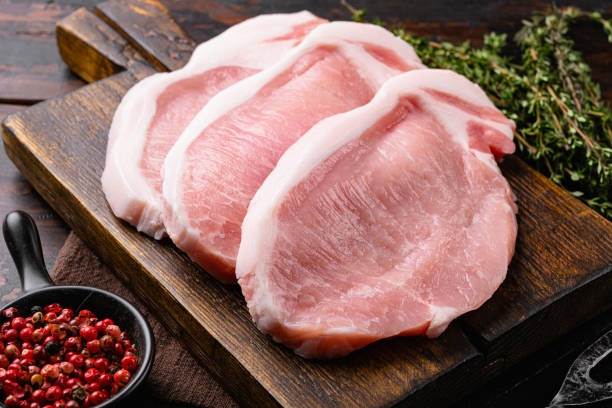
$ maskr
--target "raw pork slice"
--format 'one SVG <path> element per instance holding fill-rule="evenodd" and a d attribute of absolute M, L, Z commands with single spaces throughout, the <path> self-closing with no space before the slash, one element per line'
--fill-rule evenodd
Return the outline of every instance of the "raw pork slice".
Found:
<path fill-rule="evenodd" d="M 109 136 L 105 169 L 102 178 L 103 190 L 114 214 L 136 226 L 138 230 L 157 238 L 163 237 L 165 232 L 161 217 L 162 202 L 161 191 L 161 168 L 166 155 L 175 141 L 191 120 L 210 98 L 226 87 L 275 63 L 289 50 L 300 42 L 311 29 L 326 21 L 304 11 L 292 14 L 264 15 L 250 19 L 227 30 L 220 35 L 196 48 L 188 64 L 183 68 L 174 72 L 154 75 L 140 82 L 125 95 L 114 116 Z"/>
<path fill-rule="evenodd" d="M 368 105 L 320 122 L 286 152 L 251 201 L 243 226 L 236 273 L 250 311 L 258 327 L 303 356 L 311 358 L 339 357 L 381 338 L 404 335 L 438 336 L 454 318 L 477 307 L 490 297 L 503 280 L 514 249 L 517 228 L 513 195 L 493 157 L 513 152 L 514 123 L 497 110 L 480 89 L 459 74 L 441 70 L 417 70 L 389 80 Z"/>
<path fill-rule="evenodd" d="M 164 165 L 163 194 L 169 205 L 164 209 L 164 223 L 174 243 L 216 278 L 224 282 L 235 282 L 235 262 L 240 240 L 240 228 L 250 200 L 284 151 L 312 126 L 325 117 L 350 110 L 368 102 L 385 80 L 404 71 L 423 66 L 411 47 L 382 28 L 373 25 L 347 22 L 331 22 L 317 27 L 283 60 L 266 70 L 238 83 L 215 96 L 188 126 L 168 155 Z"/>

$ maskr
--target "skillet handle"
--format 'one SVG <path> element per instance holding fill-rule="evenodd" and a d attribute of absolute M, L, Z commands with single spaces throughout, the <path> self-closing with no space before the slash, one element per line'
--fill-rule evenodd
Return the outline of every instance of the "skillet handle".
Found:
<path fill-rule="evenodd" d="M 13 211 L 6 215 L 3 224 L 3 233 L 5 242 L 16 265 L 20 278 L 23 291 L 26 292 L 54 285 L 50 278 L 45 266 L 38 230 L 32 217 L 25 212 L 21 211 Z"/>

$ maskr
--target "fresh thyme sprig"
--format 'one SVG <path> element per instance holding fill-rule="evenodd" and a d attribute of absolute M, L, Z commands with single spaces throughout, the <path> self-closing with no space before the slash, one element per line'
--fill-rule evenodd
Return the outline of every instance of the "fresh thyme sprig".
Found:
<path fill-rule="evenodd" d="M 601 25 L 612 43 L 612 20 L 606 20 L 597 12 L 588 12 L 572 7 L 562 9 L 554 8 L 546 15 L 536 14 L 529 20 L 523 21 L 523 27 L 514 37 L 522 52 L 521 60 L 517 62 L 503 52 L 507 42 L 506 34 L 485 34 L 482 48 L 473 47 L 469 42 L 453 44 L 447 42 L 437 43 L 407 32 L 401 27 L 390 28 L 394 33 L 412 45 L 423 62 L 431 68 L 452 69 L 480 85 L 496 105 L 517 124 L 516 138 L 519 155 L 534 167 L 606 217 L 612 220 L 612 113 L 601 97 L 600 87 L 592 80 L 589 68 L 567 34 L 570 25 L 581 18 L 591 20 Z M 365 11 L 355 9 L 343 1 L 357 22 L 364 19 Z"/>

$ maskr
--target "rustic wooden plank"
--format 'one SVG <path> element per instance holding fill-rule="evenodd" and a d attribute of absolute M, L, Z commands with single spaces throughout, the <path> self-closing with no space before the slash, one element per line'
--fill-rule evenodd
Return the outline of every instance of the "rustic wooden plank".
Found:
<path fill-rule="evenodd" d="M 135 81 L 129 71 L 95 83 L 61 98 L 42 103 L 11 117 L 4 123 L 3 136 L 7 153 L 19 168 L 66 221 L 166 323 L 174 334 L 181 338 L 199 356 L 241 403 L 250 406 L 266 406 L 279 404 L 285 406 L 384 406 L 405 400 L 447 404 L 475 387 L 477 382 L 465 375 L 479 365 L 479 355 L 463 334 L 453 326 L 441 338 L 432 341 L 420 338 L 404 338 L 377 343 L 346 358 L 331 362 L 307 361 L 271 341 L 256 329 L 251 320 L 238 287 L 222 285 L 192 263 L 169 242 L 157 242 L 139 233 L 113 216 L 106 203 L 99 182 L 104 162 L 106 139 L 112 113 L 123 94 Z M 431 378 L 441 378 L 434 387 Z"/>
<path fill-rule="evenodd" d="M 84 8 L 80 8 L 57 23 L 56 28 L 56 35 L 59 52 L 63 60 L 70 68 L 74 72 L 87 82 L 93 82 L 99 80 L 128 69 L 134 72 L 150 72 L 149 65 L 139 53 L 122 37 L 111 27 L 90 11 Z"/>
<path fill-rule="evenodd" d="M 524 356 L 541 348 L 568 331 L 612 306 L 612 247 L 612 224 L 578 200 L 515 157 L 508 157 L 501 166 L 504 174 L 516 195 L 519 208 L 518 219 L 519 225 L 516 251 L 506 279 L 494 296 L 479 309 L 466 315 L 462 320 L 484 348 L 489 359 L 501 370 L 515 363 Z"/>
<path fill-rule="evenodd" d="M 111 0 L 100 4 L 95 8 L 95 12 L 125 38 L 150 62 L 158 69 L 162 71 L 171 71 L 180 68 L 187 63 L 196 44 L 183 29 L 179 26 L 166 8 L 158 0 L 133 0 L 129 2 L 118 0 Z"/>
<path fill-rule="evenodd" d="M 575 329 L 567 335 L 561 337 L 510 369 L 478 391 L 468 396 L 457 404 L 452 405 L 452 408 L 514 408 L 523 406 L 528 407 L 547 407 L 558 391 L 571 365 L 581 352 L 605 333 L 612 329 L 612 309 Z M 604 405 L 590 404 L 586 407 L 593 408 Z"/>
<path fill-rule="evenodd" d="M 40 235 L 43 242 L 43 253 L 45 261 L 49 266 L 53 264 L 69 232 L 67 226 L 43 200 L 25 179 L 3 151 L 0 155 L 0 208 L 0 217 L 15 209 L 23 209 L 33 216 L 39 228 Z M 3 304 L 16 298 L 20 292 L 20 284 L 17 271 L 13 261 L 5 245 L 0 245 L 0 303 Z M 0 122 L 8 115 L 27 108 L 28 106 L 0 104 Z"/>
<path fill-rule="evenodd" d="M 6 116 L 13 113 L 26 108 L 28 106 L 27 105 L 5 104 L 0 104 L 0 122 L 4 120 Z"/>
<path fill-rule="evenodd" d="M 44 0 L 25 1 L 21 0 L 0 0 L 0 102 L 9 103 L 31 103 L 59 95 L 82 86 L 83 82 L 68 70 L 62 61 L 55 45 L 54 30 L 56 21 L 71 12 L 79 6 L 68 0 L 59 0 L 51 2 Z M 92 6 L 97 0 L 87 0 L 79 3 L 85 6 Z"/>

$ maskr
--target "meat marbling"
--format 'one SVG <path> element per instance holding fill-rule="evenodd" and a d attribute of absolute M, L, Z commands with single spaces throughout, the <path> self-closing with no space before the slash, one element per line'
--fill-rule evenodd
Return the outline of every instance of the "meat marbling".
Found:
<path fill-rule="evenodd" d="M 303 356 L 319 358 L 339 357 L 381 338 L 405 335 L 439 336 L 454 318 L 485 303 L 502 282 L 513 253 L 517 230 L 514 197 L 494 158 L 514 151 L 513 137 L 514 123 L 494 107 L 481 89 L 456 73 L 439 70 L 415 70 L 389 80 L 368 105 L 322 120 L 288 149 L 252 199 L 244 220 L 236 273 L 251 314 L 258 327 Z"/>
<path fill-rule="evenodd" d="M 424 67 L 410 46 L 387 31 L 374 25 L 346 22 L 332 22 L 317 27 L 279 63 L 220 92 L 198 114 L 185 130 L 169 153 L 164 164 L 163 193 L 166 202 L 163 218 L 168 233 L 176 245 L 218 279 L 224 282 L 235 282 L 235 262 L 240 240 L 240 228 L 250 200 L 284 151 L 320 119 L 366 104 L 386 79 L 405 71 Z"/>
<path fill-rule="evenodd" d="M 170 73 L 160 73 L 142 80 L 127 93 L 115 113 L 109 135 L 105 168 L 102 178 L 102 186 L 108 202 L 115 215 L 136 226 L 138 230 L 159 239 L 165 235 L 161 214 L 163 200 L 161 196 L 161 167 L 168 151 L 190 121 L 212 96 L 228 86 L 273 64 L 302 40 L 311 29 L 325 21 L 305 11 L 299 13 L 264 15 L 253 18 L 232 27 L 220 35 L 198 46 L 186 67 Z"/>

